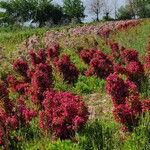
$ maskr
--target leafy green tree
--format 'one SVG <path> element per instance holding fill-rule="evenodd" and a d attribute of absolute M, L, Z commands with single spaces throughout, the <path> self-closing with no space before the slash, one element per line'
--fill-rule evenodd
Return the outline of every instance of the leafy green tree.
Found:
<path fill-rule="evenodd" d="M 118 9 L 117 18 L 120 20 L 132 19 L 132 14 L 127 4 L 126 6 L 122 6 Z"/>
<path fill-rule="evenodd" d="M 58 24 L 63 16 L 63 11 L 61 7 L 60 6 L 56 6 L 52 4 L 52 0 L 8 0 L 6 1 L 1 1 L 0 4 L 0 8 L 2 8 L 6 10 L 6 13 L 5 11 L 7 17 L 3 18 L 6 22 L 14 24 L 17 23 L 24 23 L 24 22 L 32 20 L 32 22 L 38 22 L 40 27 L 44 26 L 46 22 L 51 20 L 53 24 Z M 11 22 L 8 20 L 12 20 Z"/>
<path fill-rule="evenodd" d="M 146 18 L 150 17 L 150 0 L 134 0 L 135 5 L 137 14 L 140 18 Z"/>
<path fill-rule="evenodd" d="M 127 0 L 127 5 L 129 9 L 131 14 L 133 15 L 133 18 L 137 17 L 142 18 L 146 18 L 150 17 L 150 0 Z"/>
<path fill-rule="evenodd" d="M 72 20 L 76 19 L 78 21 L 76 22 L 81 22 L 81 19 L 85 17 L 84 13 L 85 7 L 83 6 L 83 2 L 80 0 L 64 0 L 64 4 L 63 9 L 64 7 L 64 13 L 69 16 L 70 20 Z"/>

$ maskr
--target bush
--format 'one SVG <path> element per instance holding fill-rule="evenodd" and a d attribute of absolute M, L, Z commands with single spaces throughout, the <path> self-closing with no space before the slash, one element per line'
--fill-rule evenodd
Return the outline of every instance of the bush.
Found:
<path fill-rule="evenodd" d="M 88 118 L 88 112 L 87 108 L 80 98 L 81 97 L 79 97 L 67 92 L 62 92 L 48 91 L 44 94 L 46 95 L 44 100 L 43 103 L 44 111 L 41 111 L 40 114 L 40 124 L 40 128 L 44 130 L 46 134 L 51 134 L 55 137 L 62 139 L 69 139 L 75 136 L 75 132 L 79 130 L 80 128 L 84 126 Z"/>

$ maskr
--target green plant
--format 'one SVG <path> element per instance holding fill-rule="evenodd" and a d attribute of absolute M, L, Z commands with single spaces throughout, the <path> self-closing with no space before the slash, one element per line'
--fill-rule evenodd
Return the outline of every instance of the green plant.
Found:
<path fill-rule="evenodd" d="M 107 122 L 100 120 L 96 120 L 93 122 L 91 122 L 88 124 L 83 132 L 83 137 L 82 137 L 80 142 L 79 143 L 83 149 L 84 150 L 115 150 L 120 148 L 121 142 L 119 142 L 118 129 L 117 131 L 118 126 L 112 122 L 113 123 Z"/>
<path fill-rule="evenodd" d="M 77 82 L 76 84 L 75 82 L 74 91 L 78 93 L 83 93 L 87 94 L 98 91 L 104 91 L 105 83 L 105 81 L 101 79 L 99 79 L 93 76 L 91 77 L 87 77 L 80 75 Z"/>

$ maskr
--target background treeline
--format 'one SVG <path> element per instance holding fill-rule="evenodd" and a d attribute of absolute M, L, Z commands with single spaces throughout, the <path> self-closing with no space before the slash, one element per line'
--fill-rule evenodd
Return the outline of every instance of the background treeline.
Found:
<path fill-rule="evenodd" d="M 25 21 L 29 25 L 33 25 L 33 23 L 35 23 L 34 25 L 39 27 L 56 25 L 74 23 L 79 23 L 83 21 L 86 16 L 85 13 L 85 8 L 91 16 L 92 15 L 94 16 L 93 20 L 99 21 L 100 20 L 119 20 L 123 19 L 142 18 L 146 18 L 150 17 L 150 0 L 126 0 L 126 4 L 121 6 L 120 8 L 116 7 L 118 6 L 118 0 L 112 0 L 110 5 L 107 0 L 93 0 L 89 1 L 87 6 L 83 4 L 82 0 L 63 0 L 63 5 L 59 5 L 53 2 L 53 0 L 1 0 L 0 3 L 0 26 L 5 26 L 16 25 L 20 26 L 24 25 Z M 113 13 L 114 11 L 114 15 L 110 15 Z"/>

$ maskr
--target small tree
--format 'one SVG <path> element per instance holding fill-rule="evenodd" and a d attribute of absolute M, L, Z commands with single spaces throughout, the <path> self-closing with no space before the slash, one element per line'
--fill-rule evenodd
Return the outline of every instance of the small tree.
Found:
<path fill-rule="evenodd" d="M 94 14 L 95 16 L 96 14 L 96 21 L 99 21 L 99 16 L 101 12 L 103 5 L 103 0 L 92 0 L 91 3 L 90 7 L 91 5 L 90 10 L 90 12 Z"/>
<path fill-rule="evenodd" d="M 118 9 L 117 18 L 120 20 L 132 19 L 132 14 L 131 13 L 128 5 L 124 6 L 122 6 Z"/>
<path fill-rule="evenodd" d="M 63 9 L 64 7 L 64 13 L 69 16 L 70 20 L 74 21 L 72 20 L 76 19 L 78 21 L 76 22 L 81 22 L 81 19 L 85 17 L 84 13 L 85 7 L 84 8 L 83 4 L 81 0 L 64 0 L 64 4 Z"/>

